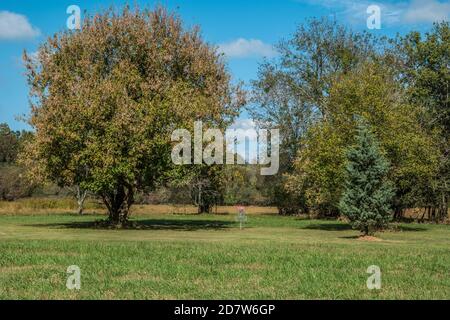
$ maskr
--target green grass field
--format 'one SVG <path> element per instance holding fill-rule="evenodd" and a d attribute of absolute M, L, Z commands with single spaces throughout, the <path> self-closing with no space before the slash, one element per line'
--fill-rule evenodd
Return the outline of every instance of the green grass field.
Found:
<path fill-rule="evenodd" d="M 346 224 L 334 221 L 309 221 L 298 218 L 263 215 L 250 215 L 246 230 L 240 230 L 233 216 L 200 216 L 144 215 L 137 218 L 144 227 L 140 230 L 100 230 L 92 228 L 91 223 L 101 216 L 45 215 L 19 216 L 0 216 L 0 299 L 450 299 L 450 226 L 399 224 L 398 230 L 378 234 L 379 243 L 357 240 L 358 232 L 351 230 Z M 378 265 L 382 271 L 382 290 L 372 292 L 366 288 L 367 268 L 372 265 Z M 66 268 L 72 264 L 81 267 L 81 291 L 71 291 L 66 288 Z"/>

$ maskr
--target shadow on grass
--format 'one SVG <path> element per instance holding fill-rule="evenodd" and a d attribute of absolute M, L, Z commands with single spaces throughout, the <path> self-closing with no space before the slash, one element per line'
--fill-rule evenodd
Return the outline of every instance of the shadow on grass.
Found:
<path fill-rule="evenodd" d="M 353 240 L 357 240 L 361 238 L 361 235 L 356 235 L 358 236 L 350 236 L 338 237 L 341 239 Z"/>
<path fill-rule="evenodd" d="M 303 229 L 313 230 L 332 231 L 343 231 L 352 230 L 352 228 L 351 226 L 347 224 L 331 223 L 323 223 L 319 224 L 312 224 L 305 227 Z"/>
<path fill-rule="evenodd" d="M 350 224 L 328 223 L 325 223 L 321 224 L 315 224 L 309 225 L 303 228 L 304 229 L 312 230 L 333 231 L 346 231 L 353 230 L 353 229 Z M 427 229 L 425 228 L 410 226 L 405 226 L 395 225 L 390 228 L 391 229 L 386 230 L 387 232 L 391 231 L 392 232 L 420 232 L 427 231 Z"/>
<path fill-rule="evenodd" d="M 235 225 L 235 223 L 226 221 L 210 221 L 188 220 L 141 220 L 137 221 L 133 221 L 131 225 L 120 230 L 157 230 L 180 231 L 214 230 L 223 230 L 231 227 Z M 52 228 L 63 229 L 81 229 L 104 230 L 116 229 L 113 227 L 105 226 L 104 221 L 93 221 L 91 222 L 77 222 L 61 223 L 39 224 L 27 225 L 25 226 L 32 227 Z"/>
<path fill-rule="evenodd" d="M 389 229 L 385 231 L 400 232 L 423 232 L 428 230 L 426 228 L 410 226 L 406 226 L 394 225 Z"/>

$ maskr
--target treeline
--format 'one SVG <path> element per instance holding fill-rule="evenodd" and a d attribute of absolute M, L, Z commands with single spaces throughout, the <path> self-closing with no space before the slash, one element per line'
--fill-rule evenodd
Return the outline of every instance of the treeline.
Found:
<path fill-rule="evenodd" d="M 396 190 L 392 205 L 396 219 L 401 219 L 407 208 L 423 208 L 430 219 L 441 222 L 448 214 L 450 183 L 449 151 L 450 131 L 449 85 L 450 81 L 450 35 L 448 22 L 437 23 L 426 35 L 414 31 L 404 36 L 398 36 L 394 39 L 379 38 L 365 32 L 357 33 L 329 19 L 314 19 L 299 27 L 295 34 L 288 40 L 281 42 L 278 47 L 279 57 L 273 61 L 267 61 L 260 66 L 258 79 L 253 82 L 253 101 L 261 107 L 250 110 L 255 120 L 262 125 L 267 123 L 279 127 L 284 135 L 282 150 L 282 175 L 270 178 L 268 184 L 273 186 L 272 198 L 282 214 L 306 213 L 312 212 L 325 217 L 335 217 L 340 214 L 339 204 L 344 188 L 347 150 L 354 145 L 358 118 L 364 119 L 379 142 L 381 151 L 390 163 L 388 178 Z"/>
<path fill-rule="evenodd" d="M 348 150 L 355 147 L 358 122 L 363 121 L 387 162 L 386 176 L 395 191 L 391 205 L 396 218 L 401 219 L 406 208 L 427 208 L 428 218 L 439 222 L 447 217 L 450 191 L 450 150 L 449 65 L 450 45 L 448 21 L 437 24 L 426 34 L 414 32 L 391 39 L 376 37 L 366 32 L 355 32 L 330 19 L 313 19 L 300 26 L 292 37 L 278 44 L 278 58 L 262 62 L 250 92 L 244 92 L 242 85 L 232 85 L 224 60 L 214 47 L 203 41 L 197 29 L 185 30 L 180 19 L 161 8 L 151 11 L 125 9 L 120 13 L 108 10 L 93 17 L 87 17 L 79 31 L 57 33 L 42 44 L 37 55 L 32 58 L 25 53 L 24 58 L 33 106 L 29 122 L 34 131 L 32 139 L 26 140 L 18 160 L 35 186 L 49 181 L 62 188 L 73 188 L 81 205 L 88 192 L 100 199 L 108 209 L 110 223 L 123 226 L 128 223 L 129 208 L 138 201 L 154 201 L 196 204 L 200 213 L 210 212 L 216 204 L 257 204 L 278 206 L 280 214 L 310 214 L 326 217 L 338 217 L 345 187 Z M 205 127 L 224 129 L 231 125 L 245 105 L 259 127 L 279 128 L 281 135 L 280 174 L 263 178 L 255 166 L 174 166 L 170 157 L 172 145 L 171 136 L 174 129 L 184 128 L 192 132 L 195 121 L 203 121 Z"/>
<path fill-rule="evenodd" d="M 173 183 L 169 183 L 137 192 L 135 202 L 139 204 L 187 204 L 199 206 L 199 213 L 211 212 L 214 206 L 223 205 L 231 206 L 236 205 L 248 205 L 267 206 L 271 205 L 270 199 L 265 191 L 263 178 L 259 175 L 259 168 L 253 166 L 238 165 L 234 166 L 228 166 L 222 170 L 204 173 L 198 172 L 187 179 Z M 83 214 L 83 204 L 87 197 L 96 198 L 93 194 L 76 186 L 69 186 L 61 187 L 49 181 L 43 181 L 39 183 L 34 182 L 28 177 L 26 169 L 17 163 L 17 157 L 20 151 L 24 146 L 26 141 L 33 138 L 33 133 L 29 131 L 12 131 L 7 124 L 3 122 L 0 126 L 0 200 L 11 201 L 29 197 L 73 197 L 79 201 L 79 213 Z"/>
<path fill-rule="evenodd" d="M 12 201 L 19 198 L 31 196 L 36 186 L 25 178 L 25 169 L 16 164 L 17 157 L 25 141 L 32 137 L 32 133 L 25 131 L 12 131 L 6 123 L 0 123 L 0 200 Z"/>

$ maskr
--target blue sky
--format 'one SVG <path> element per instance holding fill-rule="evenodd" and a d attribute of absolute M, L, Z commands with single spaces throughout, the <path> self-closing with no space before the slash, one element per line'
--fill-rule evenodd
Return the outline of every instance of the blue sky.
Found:
<path fill-rule="evenodd" d="M 366 29 L 367 7 L 372 4 L 380 5 L 382 29 L 369 31 L 390 36 L 414 30 L 427 31 L 435 20 L 448 20 L 450 13 L 450 0 L 386 0 L 382 1 L 324 0 L 231 0 L 224 1 L 216 0 L 161 0 L 159 1 L 136 1 L 139 5 L 154 7 L 158 2 L 179 13 L 187 26 L 199 24 L 205 40 L 220 47 L 227 56 L 229 69 L 235 79 L 247 82 L 255 77 L 258 65 L 264 56 L 273 57 L 275 53 L 271 46 L 283 38 L 287 38 L 294 32 L 297 25 L 309 17 L 334 16 L 341 22 L 356 30 Z M 16 120 L 17 116 L 27 114 L 29 109 L 27 95 L 28 89 L 23 75 L 24 71 L 21 61 L 21 56 L 24 49 L 33 52 L 46 37 L 66 27 L 66 21 L 69 16 L 66 12 L 68 6 L 77 5 L 83 10 L 92 13 L 112 5 L 120 7 L 128 1 L 58 0 L 37 1 L 33 0 L 1 0 L 0 5 L 0 122 L 7 122 L 14 130 L 27 128 L 26 124 Z M 240 120 L 246 122 L 245 114 Z"/>

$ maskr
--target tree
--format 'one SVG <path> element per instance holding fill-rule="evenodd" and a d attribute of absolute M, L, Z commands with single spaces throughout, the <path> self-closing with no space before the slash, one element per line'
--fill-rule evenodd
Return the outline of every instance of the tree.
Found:
<path fill-rule="evenodd" d="M 397 38 L 397 48 L 400 53 L 402 80 L 408 85 L 408 89 L 412 100 L 421 105 L 425 106 L 429 111 L 430 120 L 445 127 L 444 135 L 450 136 L 450 109 L 449 105 L 450 101 L 449 91 L 450 83 L 450 68 L 449 64 L 450 56 L 450 23 L 448 22 L 435 23 L 432 30 L 423 35 L 418 32 L 412 32 L 403 37 Z"/>
<path fill-rule="evenodd" d="M 260 166 L 236 165 L 234 166 L 228 166 L 224 168 L 223 179 L 224 190 L 223 192 L 224 204 L 230 206 L 239 205 L 243 205 L 247 206 L 252 205 L 268 205 L 268 199 L 264 195 L 268 188 L 267 184 L 264 183 L 264 176 L 260 175 Z"/>
<path fill-rule="evenodd" d="M 298 213 L 299 210 L 306 211 L 307 207 L 303 200 L 306 196 L 300 192 L 295 199 L 290 191 L 285 188 L 286 180 L 283 174 L 290 174 L 294 169 L 294 163 L 297 156 L 304 148 L 304 139 L 310 127 L 322 119 L 327 118 L 327 101 L 332 85 L 340 75 L 345 74 L 353 70 L 361 63 L 374 55 L 377 40 L 367 33 L 355 33 L 333 20 L 323 18 L 309 20 L 306 24 L 300 25 L 291 39 L 282 42 L 278 45 L 279 57 L 273 61 L 266 61 L 260 65 L 257 80 L 252 82 L 253 90 L 253 100 L 257 108 L 252 105 L 249 111 L 255 121 L 259 125 L 279 128 L 282 135 L 280 159 L 280 172 L 278 176 L 266 178 L 268 185 L 273 186 L 271 193 L 273 203 L 278 206 L 280 213 Z"/>
<path fill-rule="evenodd" d="M 76 185 L 68 188 L 68 189 L 70 192 L 75 198 L 77 202 L 78 207 L 77 211 L 78 215 L 83 215 L 84 213 L 84 204 L 89 192 L 88 191 L 81 188 L 80 186 Z"/>
<path fill-rule="evenodd" d="M 387 180 L 387 175 L 389 170 L 389 166 L 388 162 L 380 152 L 377 141 L 374 136 L 369 130 L 367 125 L 362 122 L 358 127 L 355 146 L 349 149 L 347 153 L 347 159 L 345 189 L 339 205 L 341 211 L 350 221 L 354 229 L 360 230 L 365 236 L 374 234 L 374 232 L 383 228 L 388 224 L 391 219 L 391 206 L 394 193 L 390 184 Z"/>
<path fill-rule="evenodd" d="M 430 177 L 435 175 L 438 169 L 439 150 L 436 143 L 437 135 L 426 130 L 420 122 L 421 109 L 415 105 L 408 102 L 408 97 L 402 85 L 397 81 L 395 72 L 381 61 L 364 63 L 354 70 L 343 75 L 331 86 L 326 108 L 328 117 L 310 127 L 303 141 L 304 147 L 296 159 L 295 168 L 289 177 L 288 188 L 291 192 L 305 192 L 308 208 L 323 216 L 339 216 L 338 204 L 343 192 L 346 159 L 345 152 L 353 143 L 353 136 L 358 124 L 354 115 L 361 117 L 369 124 L 380 143 L 380 147 L 391 164 L 389 177 L 396 187 L 396 194 L 394 204 L 396 212 L 418 205 L 421 201 L 416 196 L 418 189 L 424 190 L 429 187 Z"/>
<path fill-rule="evenodd" d="M 25 131 L 14 131 L 5 123 L 1 123 L 0 126 L 0 200 L 12 201 L 24 197 L 30 196 L 36 187 L 37 186 L 29 181 L 24 173 L 26 171 L 16 164 L 17 155 L 23 147 L 24 142 L 32 136 L 32 133 Z"/>
<path fill-rule="evenodd" d="M 15 132 L 11 131 L 9 127 L 5 122 L 0 125 L 0 162 L 12 162 L 16 159 L 18 144 L 18 138 Z"/>
<path fill-rule="evenodd" d="M 31 196 L 33 192 L 36 188 L 36 186 L 28 180 L 25 174 L 25 170 L 17 165 L 9 164 L 0 164 L 0 200 L 13 201 L 22 198 Z"/>
<path fill-rule="evenodd" d="M 305 146 L 299 153 L 294 165 L 294 170 L 287 177 L 285 187 L 290 193 L 299 197 L 304 197 L 303 200 L 307 209 L 305 213 L 312 213 L 324 218 L 336 217 L 339 216 L 338 204 L 342 191 L 342 187 L 344 179 L 345 158 L 346 138 L 352 133 L 348 132 L 342 133 L 335 127 L 326 122 L 321 122 L 311 127 L 303 140 Z"/>
<path fill-rule="evenodd" d="M 399 54 L 400 65 L 399 70 L 400 78 L 408 89 L 411 102 L 424 108 L 422 119 L 425 129 L 431 132 L 439 132 L 436 140 L 440 146 L 440 153 L 439 170 L 434 176 L 430 176 L 430 181 L 427 188 L 422 188 L 418 194 L 423 200 L 423 205 L 429 208 L 430 212 L 438 212 L 435 216 L 438 221 L 447 218 L 450 199 L 450 99 L 449 91 L 450 84 L 450 25 L 448 21 L 435 24 L 431 31 L 422 36 L 419 32 L 412 32 L 403 37 L 398 38 L 396 47 Z"/>
<path fill-rule="evenodd" d="M 32 136 L 32 133 L 24 130 L 20 131 L 15 131 L 11 130 L 7 123 L 0 123 L 0 163 L 14 163 L 20 150 L 22 147 L 24 142 Z"/>
<path fill-rule="evenodd" d="M 40 48 L 36 59 L 24 54 L 32 105 L 29 122 L 36 132 L 35 138 L 27 147 L 22 157 L 24 163 L 28 163 L 33 175 L 41 175 L 61 186 L 79 186 L 94 193 L 102 199 L 109 212 L 109 223 L 120 226 L 126 224 L 136 191 L 153 187 L 162 181 L 170 178 L 174 166 L 171 160 L 171 135 L 174 129 L 192 129 L 196 119 L 221 128 L 235 117 L 242 102 L 240 89 L 232 86 L 222 58 L 215 49 L 203 41 L 197 28 L 184 30 L 181 20 L 160 7 L 153 11 L 136 9 L 132 11 L 127 7 L 118 14 L 111 9 L 92 17 L 86 17 L 80 30 L 60 32 L 47 40 Z"/>
<path fill-rule="evenodd" d="M 222 178 L 223 168 L 216 165 L 209 166 L 205 165 L 201 165 L 191 171 L 190 177 L 187 181 L 189 188 L 192 203 L 198 208 L 198 214 L 211 213 L 214 206 L 219 204 L 222 198 L 223 192 Z"/>

